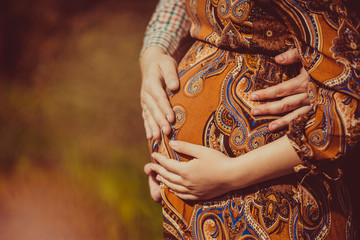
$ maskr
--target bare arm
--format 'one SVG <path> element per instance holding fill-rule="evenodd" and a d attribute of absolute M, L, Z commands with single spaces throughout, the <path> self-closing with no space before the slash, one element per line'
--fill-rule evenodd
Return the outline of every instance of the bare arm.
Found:
<path fill-rule="evenodd" d="M 191 162 L 178 162 L 153 153 L 153 157 L 162 165 L 154 164 L 146 165 L 161 174 L 158 179 L 162 181 L 178 195 L 185 199 L 208 199 L 234 189 L 242 188 L 255 183 L 285 175 L 291 172 L 293 167 L 299 164 L 312 164 L 312 168 L 322 164 L 321 160 L 331 161 L 339 159 L 360 141 L 358 133 L 360 122 L 358 117 L 360 100 L 360 84 L 358 72 L 360 68 L 360 61 L 352 56 L 358 56 L 359 46 L 352 44 L 353 48 L 348 48 L 346 52 L 338 51 L 346 48 L 323 48 L 324 44 L 315 45 L 310 48 L 305 41 L 297 41 L 298 49 L 301 53 L 301 60 L 312 78 L 309 84 L 310 99 L 313 111 L 294 120 L 291 125 L 288 135 L 239 157 L 231 159 L 220 153 L 204 147 L 187 143 L 181 143 L 177 146 L 173 146 L 174 150 L 195 157 Z M 339 15 L 338 22 L 342 22 L 338 29 L 327 28 L 330 34 L 322 34 L 322 42 L 333 44 L 342 44 L 343 38 L 351 35 L 351 40 L 360 42 L 360 35 L 358 31 L 360 24 L 356 19 L 351 26 L 351 19 L 344 19 L 345 15 Z M 309 9 L 303 9 L 309 12 L 308 16 L 312 17 Z M 280 6 L 284 1 L 277 1 Z M 294 4 L 294 8 L 301 7 Z M 335 0 L 333 4 L 339 4 Z M 301 34 L 297 38 L 302 39 Z M 322 22 L 323 26 L 328 23 Z M 300 158 L 307 161 L 302 162 Z"/>
<path fill-rule="evenodd" d="M 300 159 L 293 147 L 292 147 L 288 138 L 285 136 L 277 140 L 236 158 L 230 158 L 223 154 L 213 149 L 180 141 L 171 141 L 170 144 L 175 151 L 189 155 L 195 158 L 188 162 L 179 162 L 173 159 L 169 159 L 158 153 L 153 153 L 152 157 L 160 164 L 150 163 L 145 166 L 145 169 L 151 169 L 159 174 L 157 180 L 161 181 L 173 191 L 177 195 L 181 198 L 188 200 L 210 199 L 230 191 L 242 188 L 292 173 L 294 167 L 301 163 Z"/>

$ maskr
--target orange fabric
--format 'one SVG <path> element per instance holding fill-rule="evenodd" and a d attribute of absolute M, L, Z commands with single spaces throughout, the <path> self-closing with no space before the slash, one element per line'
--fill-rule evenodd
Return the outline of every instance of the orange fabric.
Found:
<path fill-rule="evenodd" d="M 151 151 L 157 151 L 180 161 L 190 161 L 190 157 L 177 154 L 168 147 L 169 138 L 199 144 L 216 149 L 231 157 L 239 156 L 277 139 L 286 134 L 299 154 L 306 162 L 298 173 L 232 192 L 208 201 L 186 202 L 169 192 L 166 186 L 162 187 L 164 226 L 164 239 L 353 239 L 351 208 L 338 166 L 337 160 L 359 141 L 359 86 L 358 69 L 360 38 L 357 30 L 358 22 L 343 15 L 341 1 L 273 0 L 270 5 L 264 5 L 252 0 L 188 0 L 187 5 L 192 24 L 191 35 L 198 40 L 187 53 L 179 65 L 180 90 L 168 95 L 176 115 L 176 121 L 171 135 L 150 143 Z M 297 46 L 302 57 L 302 62 L 311 75 L 309 90 L 314 111 L 295 120 L 288 131 L 270 132 L 267 126 L 274 116 L 252 116 L 250 110 L 259 103 L 251 101 L 249 97 L 253 91 L 265 88 L 287 80 L 299 74 L 299 66 L 281 66 L 275 63 L 272 56 Z"/>

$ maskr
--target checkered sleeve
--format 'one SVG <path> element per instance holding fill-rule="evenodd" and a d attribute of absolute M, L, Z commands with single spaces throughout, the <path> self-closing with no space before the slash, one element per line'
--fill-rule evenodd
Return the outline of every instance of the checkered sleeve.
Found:
<path fill-rule="evenodd" d="M 189 31 L 190 27 L 190 21 L 187 14 L 186 9 L 186 4 L 185 0 L 160 0 L 150 20 L 146 29 L 145 34 L 143 45 L 140 55 L 142 54 L 147 47 L 156 45 L 162 47 L 165 51 L 171 55 L 174 53 L 183 37 L 186 36 Z"/>

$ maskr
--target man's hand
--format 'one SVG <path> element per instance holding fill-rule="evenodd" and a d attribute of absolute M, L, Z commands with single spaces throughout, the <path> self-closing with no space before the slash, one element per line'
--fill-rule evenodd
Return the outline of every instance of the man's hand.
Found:
<path fill-rule="evenodd" d="M 142 114 L 144 122 L 147 140 L 152 138 L 157 139 L 160 137 L 160 130 L 167 134 L 171 133 L 171 128 L 169 123 L 173 122 L 175 119 L 174 113 L 172 109 L 165 91 L 165 86 L 173 91 L 179 88 L 179 82 L 177 72 L 177 62 L 160 47 L 156 46 L 151 46 L 146 49 L 140 59 L 140 63 L 142 74 L 142 83 L 140 95 L 143 112 Z"/>
<path fill-rule="evenodd" d="M 147 48 L 141 58 L 140 62 L 142 73 L 141 104 L 143 111 L 142 116 L 143 116 L 147 139 L 159 139 L 161 130 L 168 135 L 171 131 L 170 123 L 175 120 L 174 114 L 165 91 L 165 86 L 173 91 L 179 88 L 179 81 L 176 68 L 178 63 L 160 47 L 154 46 Z M 257 101 L 282 98 L 281 100 L 276 101 L 257 106 L 252 110 L 252 115 L 274 115 L 286 113 L 287 114 L 269 124 L 269 130 L 274 131 L 280 129 L 288 125 L 295 118 L 310 111 L 309 99 L 307 89 L 309 76 L 303 68 L 299 75 L 287 81 L 271 87 L 254 92 L 251 96 L 252 100 Z M 300 61 L 300 57 L 296 49 L 292 49 L 275 57 L 275 61 L 280 64 L 292 64 Z"/>

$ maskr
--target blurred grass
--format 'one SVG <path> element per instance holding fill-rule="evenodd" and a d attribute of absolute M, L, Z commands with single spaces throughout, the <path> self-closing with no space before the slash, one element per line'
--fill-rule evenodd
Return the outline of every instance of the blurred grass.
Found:
<path fill-rule="evenodd" d="M 139 100 L 140 74 L 138 63 L 138 56 L 145 27 L 155 3 L 150 1 L 138 13 L 136 7 L 129 5 L 125 10 L 120 7 L 97 7 L 73 16 L 59 34 L 47 35 L 39 29 L 28 35 L 30 50 L 23 52 L 19 66 L 32 66 L 27 75 L 17 74 L 0 83 L 0 153 L 1 174 L 0 183 L 0 239 L 66 239 L 161 239 L 161 208 L 151 200 L 148 192 L 147 179 L 142 170 L 144 163 L 149 161 L 140 112 Z M 35 55 L 36 63 L 32 62 L 28 52 Z M 50 7 L 48 15 L 56 15 L 56 11 Z M 32 224 L 23 216 L 29 213 Z M 74 221 L 83 222 L 83 225 L 74 224 Z"/>

